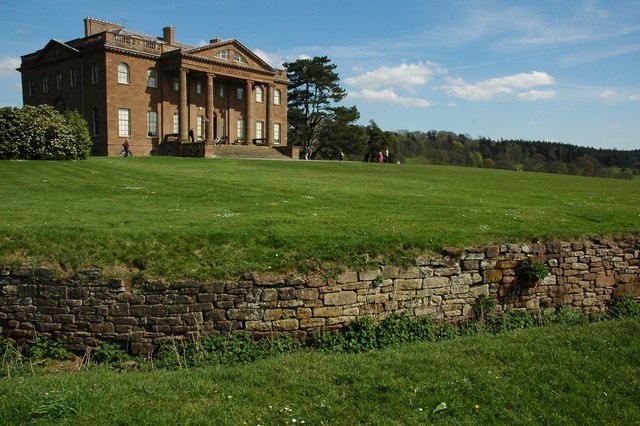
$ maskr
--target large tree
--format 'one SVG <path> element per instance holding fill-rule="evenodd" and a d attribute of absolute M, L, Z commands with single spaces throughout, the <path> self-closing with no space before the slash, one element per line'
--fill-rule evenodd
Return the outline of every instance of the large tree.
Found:
<path fill-rule="evenodd" d="M 340 101 L 346 96 L 346 92 L 339 86 L 339 74 L 335 71 L 336 66 L 325 56 L 306 59 L 301 59 L 284 64 L 290 83 L 288 93 L 288 108 L 289 138 L 294 145 L 299 145 L 304 148 L 316 146 L 318 134 L 322 124 L 328 120 L 333 120 L 336 114 L 336 109 L 331 105 Z"/>

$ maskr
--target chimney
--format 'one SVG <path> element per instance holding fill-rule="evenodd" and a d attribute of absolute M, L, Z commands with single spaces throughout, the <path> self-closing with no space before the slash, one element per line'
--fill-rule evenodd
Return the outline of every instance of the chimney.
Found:
<path fill-rule="evenodd" d="M 220 42 L 221 40 L 220 38 L 216 37 L 215 37 L 210 40 L 210 44 L 214 44 Z"/>
<path fill-rule="evenodd" d="M 170 45 L 175 45 L 175 28 L 172 26 L 168 26 L 163 28 L 163 38 L 166 43 Z"/>

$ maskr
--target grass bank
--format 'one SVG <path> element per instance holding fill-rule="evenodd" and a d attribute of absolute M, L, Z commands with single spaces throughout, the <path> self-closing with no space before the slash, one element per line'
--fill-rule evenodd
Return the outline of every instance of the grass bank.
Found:
<path fill-rule="evenodd" d="M 21 263 L 48 264 L 67 272 L 96 265 L 116 275 L 142 271 L 149 277 L 188 277 L 200 279 L 230 276 L 247 271 L 303 271 L 331 263 L 355 268 L 378 256 L 394 263 L 413 258 L 414 253 L 446 247 L 563 237 L 624 234 L 640 231 L 640 182 L 495 170 L 417 165 L 382 165 L 368 163 L 249 161 L 157 158 L 97 158 L 76 162 L 2 161 L 0 167 L 0 263 Z"/>
<path fill-rule="evenodd" d="M 334 355 L 301 352 L 247 364 L 182 370 L 117 373 L 106 369 L 82 371 L 78 373 L 24 374 L 0 380 L 0 424 L 132 424 L 177 424 L 272 425 L 288 424 L 329 425 L 496 424 L 637 424 L 640 420 L 640 368 L 637 355 L 640 351 L 640 319 L 626 319 L 579 326 L 555 326 L 473 336 L 437 343 L 408 344 L 380 351 Z"/>

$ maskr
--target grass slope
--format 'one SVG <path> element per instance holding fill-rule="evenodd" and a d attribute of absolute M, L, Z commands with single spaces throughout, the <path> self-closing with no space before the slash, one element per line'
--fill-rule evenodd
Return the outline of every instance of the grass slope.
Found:
<path fill-rule="evenodd" d="M 416 165 L 384 165 L 363 163 L 212 160 L 157 158 L 94 158 L 78 162 L 0 161 L 0 263 L 25 262 L 54 265 L 70 271 L 94 265 L 116 274 L 143 269 L 148 276 L 208 278 L 229 276 L 252 270 L 267 271 L 313 268 L 318 264 L 335 262 L 355 268 L 378 255 L 395 262 L 413 258 L 416 251 L 439 250 L 445 246 L 458 246 L 559 237 L 624 234 L 640 230 L 640 182 L 494 170 Z"/>
<path fill-rule="evenodd" d="M 25 374 L 0 380 L 0 424 L 22 424 L 27 421 L 39 424 L 155 424 L 279 425 L 283 424 L 334 425 L 508 424 L 640 424 L 640 363 L 640 319 L 596 323 L 585 326 L 556 326 L 461 338 L 447 342 L 407 345 L 387 350 L 357 354 L 327 355 L 301 352 L 244 365 L 186 370 L 119 373 L 105 370 L 90 370 L 74 374 Z M 432 413 L 442 403 L 446 404 L 446 410 Z"/>

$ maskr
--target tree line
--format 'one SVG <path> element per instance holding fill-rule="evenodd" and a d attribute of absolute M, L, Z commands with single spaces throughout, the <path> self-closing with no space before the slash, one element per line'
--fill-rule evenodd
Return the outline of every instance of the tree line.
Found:
<path fill-rule="evenodd" d="M 298 60 L 284 64 L 290 81 L 288 101 L 289 140 L 291 144 L 301 146 L 301 152 L 313 152 L 311 158 L 324 159 L 338 159 L 342 153 L 352 160 L 376 158 L 379 152 L 389 150 L 391 162 L 403 162 L 409 159 L 430 164 L 522 170 L 540 172 L 624 178 L 633 178 L 633 174 L 640 174 L 640 150 L 625 151 L 584 147 L 556 142 L 476 138 L 448 131 L 383 131 L 372 119 L 367 126 L 355 124 L 360 118 L 360 113 L 355 106 L 349 107 L 336 105 L 348 95 L 340 85 L 339 76 L 329 58 L 325 56 Z"/>

